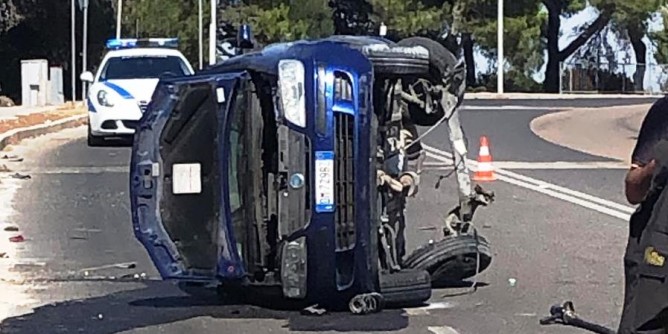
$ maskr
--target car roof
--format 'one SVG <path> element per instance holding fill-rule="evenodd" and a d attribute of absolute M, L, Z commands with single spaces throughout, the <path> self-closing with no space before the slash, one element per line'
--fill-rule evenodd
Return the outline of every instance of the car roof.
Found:
<path fill-rule="evenodd" d="M 114 57 L 118 57 L 147 56 L 174 56 L 183 57 L 182 53 L 178 49 L 160 48 L 131 48 L 127 49 L 111 50 L 106 54 L 108 58 Z"/>

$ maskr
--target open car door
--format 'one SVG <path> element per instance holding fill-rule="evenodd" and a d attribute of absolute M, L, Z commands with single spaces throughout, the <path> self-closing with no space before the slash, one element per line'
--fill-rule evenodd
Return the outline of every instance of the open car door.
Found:
<path fill-rule="evenodd" d="M 225 224 L 224 193 L 223 167 L 227 158 L 221 147 L 225 131 L 224 121 L 238 82 L 243 78 L 243 73 L 232 73 L 161 80 L 154 93 L 151 104 L 141 120 L 136 132 L 131 160 L 130 191 L 134 232 L 136 237 L 144 246 L 163 279 L 176 279 L 182 281 L 216 281 L 222 271 L 227 278 L 242 277 L 243 268 Z"/>

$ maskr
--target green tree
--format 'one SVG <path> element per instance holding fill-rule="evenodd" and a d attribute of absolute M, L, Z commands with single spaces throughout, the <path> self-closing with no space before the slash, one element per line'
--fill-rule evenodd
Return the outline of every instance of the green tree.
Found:
<path fill-rule="evenodd" d="M 16 101 L 20 97 L 20 60 L 33 58 L 48 59 L 50 66 L 62 66 L 64 71 L 64 79 L 69 79 L 71 72 L 70 60 L 71 56 L 71 48 L 70 41 L 71 27 L 70 0 L 12 0 L 11 2 L 3 1 L 6 16 L 12 18 L 11 22 L 3 22 L 4 34 L 0 28 L 0 81 L 5 92 Z M 89 29 L 88 34 L 89 40 L 88 55 L 89 63 L 93 63 L 100 58 L 104 51 L 104 40 L 110 36 L 113 29 L 113 14 L 108 0 L 90 0 L 89 7 Z M 81 11 L 77 10 L 77 24 L 76 31 L 77 51 L 81 52 L 82 25 Z M 67 99 L 72 97 L 71 85 L 65 83 L 64 90 Z M 77 69 L 81 70 L 81 57 L 77 57 Z M 81 88 L 81 83 L 77 81 L 77 87 Z"/>
<path fill-rule="evenodd" d="M 546 92 L 554 93 L 559 92 L 559 88 L 560 64 L 586 43 L 595 34 L 604 28 L 610 21 L 615 9 L 615 1 L 611 0 L 541 0 L 548 12 L 547 25 L 543 34 L 546 40 L 548 57 L 543 87 Z M 588 3 L 598 8 L 599 14 L 595 20 L 590 24 L 581 27 L 580 31 L 577 37 L 563 49 L 560 49 L 558 43 L 560 35 L 561 21 L 561 17 L 569 17 L 585 8 Z"/>
<path fill-rule="evenodd" d="M 627 42 L 632 46 L 636 60 L 637 68 L 634 77 L 635 90 L 640 91 L 644 89 L 643 81 L 646 70 L 646 60 L 647 45 L 641 40 L 648 32 L 648 21 L 654 13 L 660 10 L 662 4 L 665 5 L 665 1 L 651 0 L 636 0 L 632 1 L 624 0 L 616 0 L 616 9 L 612 17 L 611 24 L 620 39 Z"/>
<path fill-rule="evenodd" d="M 179 48 L 191 62 L 198 58 L 198 9 L 196 1 L 131 0 L 124 0 L 121 37 L 151 38 L 168 37 L 179 37 Z M 205 17 L 203 22 L 208 22 L 210 17 L 209 6 L 204 6 L 203 10 Z M 204 25 L 203 36 L 208 36 L 208 24 Z M 208 42 L 204 52 L 208 52 Z"/>

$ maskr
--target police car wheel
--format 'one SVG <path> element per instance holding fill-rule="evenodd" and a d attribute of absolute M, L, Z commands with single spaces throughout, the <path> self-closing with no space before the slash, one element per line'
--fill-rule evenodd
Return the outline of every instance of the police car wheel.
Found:
<path fill-rule="evenodd" d="M 103 146 L 106 143 L 104 138 L 95 136 L 91 133 L 90 125 L 88 126 L 87 143 L 89 147 Z"/>
<path fill-rule="evenodd" d="M 391 307 L 404 307 L 419 306 L 423 304 L 431 298 L 432 290 L 431 281 L 429 273 L 423 270 L 403 269 L 395 273 L 383 272 L 379 275 L 380 292 L 383 297 L 384 304 Z"/>
<path fill-rule="evenodd" d="M 426 270 L 431 276 L 432 283 L 455 283 L 467 278 L 474 276 L 476 272 L 480 273 L 487 269 L 491 263 L 492 255 L 488 241 L 483 236 L 478 236 L 478 242 L 473 235 L 466 234 L 457 236 L 450 236 L 436 242 L 421 247 L 417 249 L 407 257 L 403 264 L 408 268 L 419 270 Z M 478 254 L 480 259 L 480 265 L 477 269 L 477 262 Z"/>

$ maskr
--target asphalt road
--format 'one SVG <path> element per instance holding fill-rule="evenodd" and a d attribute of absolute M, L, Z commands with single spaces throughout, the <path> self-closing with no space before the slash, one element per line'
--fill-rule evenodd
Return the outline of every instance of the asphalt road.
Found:
<path fill-rule="evenodd" d="M 129 148 L 88 148 L 85 143 L 85 129 L 79 128 L 28 141 L 11 153 L 24 157 L 25 161 L 5 163 L 14 171 L 30 174 L 30 179 L 11 179 L 8 173 L 2 174 L 0 192 L 14 192 L 14 212 L 9 221 L 17 225 L 27 241 L 13 244 L 9 257 L 0 260 L 12 277 L 0 278 L 0 289 L 17 305 L 0 324 L 1 333 L 299 333 L 317 332 L 380 333 L 580 333 L 569 327 L 540 327 L 537 322 L 553 304 L 573 299 L 580 314 L 597 322 L 612 326 L 616 325 L 622 299 L 622 255 L 627 230 L 621 193 L 623 172 L 618 170 L 520 170 L 500 175 L 500 179 L 483 185 L 497 193 L 497 202 L 479 211 L 475 219 L 481 232 L 492 243 L 494 258 L 491 267 L 478 277 L 479 287 L 475 293 L 466 288 L 434 290 L 430 306 L 418 309 L 390 310 L 372 316 L 351 316 L 345 313 L 307 318 L 294 312 L 270 310 L 251 306 L 218 305 L 211 300 L 200 300 L 187 297 L 168 282 L 160 281 L 144 250 L 133 237 L 129 212 L 127 166 L 129 159 Z M 546 111 L 516 110 L 493 111 L 485 109 L 467 111 L 463 118 L 470 140 L 474 141 L 482 134 L 490 135 L 494 159 L 513 161 L 590 161 L 603 159 L 571 151 L 540 140 L 529 131 L 528 121 Z M 438 191 L 433 187 L 441 172 L 434 165 L 444 160 L 443 154 L 432 151 L 429 171 L 425 174 L 418 198 L 410 204 L 409 213 L 413 219 L 406 235 L 411 248 L 437 237 L 434 228 L 455 203 L 453 178 L 446 179 Z M 426 141 L 437 148 L 445 133 L 438 131 Z M 470 145 L 473 158 L 479 145 L 475 142 Z M 568 189 L 584 192 L 592 196 L 585 197 Z M 136 264 L 131 270 L 124 263 Z M 616 207 L 606 201 L 622 204 Z"/>

